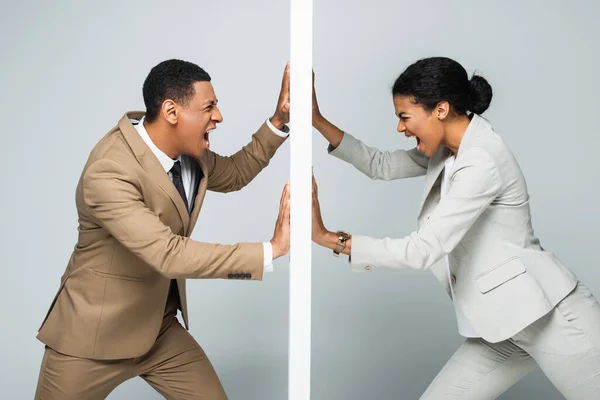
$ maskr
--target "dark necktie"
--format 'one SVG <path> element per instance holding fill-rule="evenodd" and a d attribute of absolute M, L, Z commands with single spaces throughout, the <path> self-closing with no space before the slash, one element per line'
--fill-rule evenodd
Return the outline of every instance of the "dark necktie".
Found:
<path fill-rule="evenodd" d="M 175 161 L 174 165 L 170 171 L 172 175 L 174 185 L 181 196 L 186 206 L 189 213 L 189 207 L 183 184 L 181 172 L 181 166 L 180 161 Z"/>

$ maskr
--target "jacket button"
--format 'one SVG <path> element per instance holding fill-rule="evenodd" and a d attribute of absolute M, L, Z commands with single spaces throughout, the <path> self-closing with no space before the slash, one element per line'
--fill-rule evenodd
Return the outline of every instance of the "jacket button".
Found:
<path fill-rule="evenodd" d="M 235 273 L 234 276 L 235 279 L 239 279 L 240 278 L 240 274 L 239 273 Z"/>
<path fill-rule="evenodd" d="M 455 275 L 451 275 L 451 283 L 454 284 L 456 283 L 456 279 Z"/>
<path fill-rule="evenodd" d="M 253 276 L 249 273 L 246 273 L 245 276 L 248 280 L 249 279 Z"/>
<path fill-rule="evenodd" d="M 233 279 L 233 274 L 231 273 L 228 274 L 228 279 Z"/>
<path fill-rule="evenodd" d="M 370 266 L 366 266 L 365 269 L 365 271 L 371 271 L 372 269 L 372 267 Z"/>

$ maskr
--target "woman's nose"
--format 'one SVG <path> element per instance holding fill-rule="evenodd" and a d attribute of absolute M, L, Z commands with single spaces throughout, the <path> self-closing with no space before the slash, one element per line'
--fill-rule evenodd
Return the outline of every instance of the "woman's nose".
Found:
<path fill-rule="evenodd" d="M 404 126 L 403 122 L 399 122 L 397 127 L 397 131 L 401 133 L 405 131 L 406 129 L 405 124 Z"/>

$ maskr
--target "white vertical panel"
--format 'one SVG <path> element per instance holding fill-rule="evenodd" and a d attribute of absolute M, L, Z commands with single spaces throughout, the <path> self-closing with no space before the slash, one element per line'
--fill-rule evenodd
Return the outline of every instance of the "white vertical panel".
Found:
<path fill-rule="evenodd" d="M 290 95 L 291 101 L 290 120 L 291 174 L 290 178 L 291 188 L 290 206 L 291 210 L 290 281 L 288 396 L 289 400 L 308 400 L 310 396 L 311 336 L 311 215 L 312 167 L 312 15 L 313 5 L 312 0 L 291 0 L 291 46 L 290 69 Z"/>

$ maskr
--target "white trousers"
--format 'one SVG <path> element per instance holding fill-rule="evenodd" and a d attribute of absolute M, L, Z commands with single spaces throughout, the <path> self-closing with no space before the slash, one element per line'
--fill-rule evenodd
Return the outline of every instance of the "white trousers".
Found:
<path fill-rule="evenodd" d="M 509 339 L 498 343 L 491 343 L 479 338 L 466 340 L 437 375 L 422 396 L 420 400 L 482 400 L 495 399 L 528 373 L 539 366 L 547 377 L 567 400 L 600 400 L 600 305 L 594 296 L 584 284 L 578 283 L 577 287 L 548 314 Z"/>

